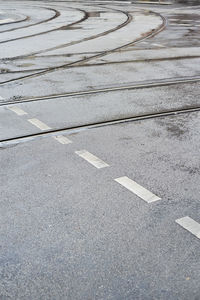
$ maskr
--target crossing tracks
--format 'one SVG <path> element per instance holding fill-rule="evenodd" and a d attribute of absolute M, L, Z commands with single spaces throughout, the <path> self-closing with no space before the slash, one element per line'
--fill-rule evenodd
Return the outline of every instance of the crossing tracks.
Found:
<path fill-rule="evenodd" d="M 37 287 L 27 287 L 27 298 L 41 298 L 41 292 L 50 293 L 49 299 L 56 297 L 74 299 L 146 299 L 147 293 L 150 299 L 186 299 L 199 281 L 199 274 L 189 285 L 191 273 L 197 271 L 193 258 L 199 246 L 199 218 L 198 214 L 199 172 L 198 160 L 199 138 L 198 134 L 200 109 L 199 90 L 199 43 L 197 36 L 199 32 L 198 9 L 185 6 L 145 6 L 126 2 L 86 1 L 23 1 L 0 1 L 0 19 L 13 19 L 12 23 L 0 24 L 0 145 L 2 189 L 2 207 L 5 212 L 2 217 L 3 236 L 11 238 L 12 246 L 16 244 L 16 257 L 25 260 L 19 263 L 27 268 L 27 260 L 35 267 L 25 276 L 19 277 L 16 286 L 15 279 L 3 289 L 3 295 L 10 291 L 9 297 L 17 294 L 17 286 L 24 287 L 23 278 L 36 278 L 32 281 Z M 15 4 L 14 10 L 10 11 L 10 3 Z M 49 272 L 48 279 L 48 284 L 43 277 Z M 160 275 L 152 279 L 155 270 Z M 13 219 L 16 228 L 11 228 Z M 19 298 L 25 295 L 18 291 Z M 137 285 L 139 292 L 132 289 Z M 121 285 L 122 291 L 116 292 Z M 167 282 L 169 291 L 165 288 Z"/>

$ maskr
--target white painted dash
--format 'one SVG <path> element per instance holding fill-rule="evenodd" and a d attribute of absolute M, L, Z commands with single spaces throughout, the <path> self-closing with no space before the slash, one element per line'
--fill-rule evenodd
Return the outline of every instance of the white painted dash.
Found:
<path fill-rule="evenodd" d="M 156 201 L 161 200 L 161 198 L 157 196 L 140 185 L 126 176 L 121 177 L 114 180 L 117 182 L 135 194 L 142 199 L 148 203 L 151 203 Z"/>
<path fill-rule="evenodd" d="M 81 150 L 79 151 L 75 151 L 75 153 L 87 161 L 94 166 L 99 169 L 101 168 L 108 167 L 109 165 L 94 155 L 89 152 L 85 150 Z"/>
<path fill-rule="evenodd" d="M 69 144 L 73 142 L 66 137 L 61 135 L 58 136 L 57 136 L 52 137 L 60 143 L 63 144 Z"/>
<path fill-rule="evenodd" d="M 29 122 L 34 125 L 38 128 L 42 130 L 47 130 L 52 128 L 50 127 L 39 120 L 35 118 L 33 119 L 28 119 Z"/>
<path fill-rule="evenodd" d="M 28 113 L 16 106 L 9 106 L 8 109 L 14 112 L 18 115 L 20 116 L 25 115 Z"/>
<path fill-rule="evenodd" d="M 194 235 L 198 238 L 200 239 L 200 224 L 188 216 L 187 216 L 176 220 L 177 225 L 178 224 L 188 231 Z"/>

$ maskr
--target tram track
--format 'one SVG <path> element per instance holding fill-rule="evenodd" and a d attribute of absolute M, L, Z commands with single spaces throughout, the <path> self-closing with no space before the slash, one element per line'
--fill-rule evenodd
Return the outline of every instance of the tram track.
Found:
<path fill-rule="evenodd" d="M 38 72 L 33 74 L 30 74 L 19 77 L 1 82 L 0 81 L 0 85 L 6 84 L 11 82 L 15 82 L 21 80 L 33 78 L 57 71 L 58 70 L 66 69 L 72 67 L 70 66 L 80 65 L 91 60 L 102 57 L 106 55 L 125 48 L 131 45 L 134 45 L 146 39 L 154 36 L 160 32 L 165 28 L 167 22 L 166 18 L 158 13 L 155 14 L 159 15 L 162 19 L 162 23 L 157 29 L 146 33 L 145 36 L 140 37 L 131 42 L 125 44 L 121 46 L 117 47 L 113 49 L 107 50 L 89 57 L 82 59 L 69 63 L 54 67 L 51 67 L 43 71 Z M 131 19 L 131 15 L 129 13 L 125 12 L 123 13 L 126 13 L 129 20 Z M 156 13 L 152 12 L 150 12 L 154 14 Z"/>
<path fill-rule="evenodd" d="M 82 18 L 72 23 L 65 25 L 65 24 L 59 27 L 42 32 L 37 33 L 30 35 L 20 37 L 11 39 L 10 40 L 0 41 L 0 45 L 1 44 L 7 43 L 15 41 L 22 40 L 29 38 L 38 36 L 46 34 L 60 30 L 65 26 L 65 28 L 69 28 L 71 26 L 78 24 L 82 22 L 88 18 L 88 14 L 84 10 L 76 9 L 78 11 L 82 12 L 84 14 Z M 60 16 L 60 11 L 59 14 Z"/>
<path fill-rule="evenodd" d="M 186 84 L 200 82 L 200 76 L 192 76 L 188 77 L 182 77 L 174 79 L 175 78 L 168 78 L 159 80 L 147 81 L 143 81 L 138 83 L 128 84 L 122 85 L 120 86 L 116 84 L 115 86 L 98 89 L 85 90 L 79 91 L 68 92 L 64 93 L 54 94 L 42 96 L 26 98 L 23 98 L 12 100 L 5 101 L 7 100 L 0 101 L 0 107 L 10 105 L 23 103 L 27 103 L 39 101 L 47 101 L 62 98 L 69 97 L 82 96 L 96 94 L 106 93 L 127 90 L 143 89 L 150 88 L 161 87 L 174 85 L 181 84 Z"/>
<path fill-rule="evenodd" d="M 67 97 L 71 97 L 88 95 L 106 93 L 118 91 L 139 89 L 148 88 L 160 87 L 179 84 L 195 83 L 200 81 L 200 76 L 195 76 L 185 77 L 187 76 L 179 78 L 167 78 L 160 80 L 137 82 L 125 84 L 120 86 L 117 84 L 113 86 L 99 89 L 94 89 L 78 91 L 67 92 L 59 94 L 55 94 L 25 98 L 21 98 L 13 100 L 5 100 L 0 102 L 0 107 L 16 104 L 29 103 L 37 101 L 60 99 Z M 32 133 L 0 140 L 0 143 L 18 142 L 29 139 L 45 136 L 55 135 L 59 133 L 68 133 L 105 126 L 115 125 L 115 124 L 131 122 L 169 116 L 174 116 L 178 114 L 192 113 L 200 111 L 200 106 L 195 106 L 191 107 L 188 105 L 187 107 L 183 107 L 179 109 L 169 110 L 163 110 L 159 112 L 154 112 L 147 114 L 136 115 L 120 118 L 114 118 L 102 121 L 93 122 L 89 122 L 81 125 L 57 128 L 55 128 L 41 132 Z M 146 39 L 154 36 L 164 29 L 167 23 L 166 17 L 156 13 L 158 15 L 162 18 L 163 22 L 156 30 L 146 33 L 146 35 L 141 38 L 141 37 L 136 40 L 113 49 L 96 53 L 92 56 L 59 66 L 43 69 L 36 73 L 23 76 L 0 83 L 1 84 L 35 77 L 58 70 L 73 67 L 87 67 L 95 65 L 107 64 L 108 63 L 92 64 L 87 64 L 87 62 L 111 53 L 116 52 L 127 47 L 138 43 Z M 127 12 L 117 10 L 126 14 L 127 18 L 125 22 L 117 26 L 117 29 L 110 29 L 109 31 L 96 35 L 95 38 L 121 28 L 132 21 L 132 16 Z M 137 62 L 155 60 L 160 60 L 160 59 L 153 58 L 153 59 L 138 60 Z M 113 63 L 126 63 L 126 61 L 121 61 Z M 87 40 L 94 38 L 90 36 Z M 27 72 L 31 72 L 34 70 L 27 70 Z M 167 60 L 164 57 L 162 60 Z M 172 59 L 179 59 L 177 58 L 169 58 Z M 64 45 L 59 45 L 65 47 Z"/>
<path fill-rule="evenodd" d="M 199 112 L 200 110 L 200 106 L 195 106 L 197 107 L 190 107 L 172 110 L 169 110 L 152 113 L 139 115 L 126 118 L 117 118 L 101 122 L 101 121 L 94 123 L 89 123 L 81 125 L 68 127 L 56 128 L 52 129 L 24 135 L 2 139 L 0 141 L 0 149 L 6 147 L 6 145 L 12 144 L 16 144 L 21 142 L 25 142 L 31 139 L 33 139 L 41 137 L 47 137 L 59 134 L 70 134 L 79 132 L 85 130 L 108 126 L 120 124 L 141 121 L 158 118 L 165 117 L 176 116 L 182 114 L 192 113 Z"/>
<path fill-rule="evenodd" d="M 190 56 L 186 55 L 188 56 L 167 57 L 157 58 L 149 58 L 133 60 L 112 61 L 102 62 L 90 64 L 86 64 L 82 65 L 81 68 L 88 67 L 102 66 L 119 64 L 136 63 L 146 63 L 154 61 L 159 62 L 168 61 L 179 60 L 183 60 L 199 58 L 200 56 L 200 55 L 196 55 Z M 32 69 L 24 70 L 26 69 L 19 70 L 7 71 L 0 73 L 1 74 L 16 74 L 41 71 L 47 70 L 47 68 L 40 68 L 36 69 Z M 77 65 L 77 66 L 72 67 L 75 68 L 81 67 Z M 45 55 L 44 57 L 46 57 Z"/>
<path fill-rule="evenodd" d="M 120 24 L 115 27 L 108 30 L 91 36 L 75 41 L 59 45 L 46 49 L 35 52 L 33 52 L 27 55 L 19 56 L 7 59 L 11 61 L 19 59 L 25 59 L 30 57 L 35 56 L 39 54 L 47 53 L 47 52 L 64 48 L 82 43 L 83 42 L 98 38 L 99 37 L 104 36 L 117 30 L 127 25 L 132 19 L 128 14 L 121 12 L 126 15 L 127 18 L 126 19 L 123 23 Z M 85 14 L 86 12 L 89 18 L 89 13 L 85 11 Z M 70 26 L 74 25 L 76 24 L 73 24 Z"/>
<path fill-rule="evenodd" d="M 38 25 L 48 22 L 56 18 L 60 15 L 60 12 L 57 10 L 56 9 L 43 7 L 44 8 L 47 10 L 53 11 L 54 13 L 54 15 L 53 16 L 49 18 L 38 22 L 33 24 L 30 24 L 23 26 L 15 28 L 8 29 L 3 31 L 0 31 L 0 33 L 5 33 L 13 31 L 20 29 L 23 29 Z"/>
<path fill-rule="evenodd" d="M 25 17 L 24 18 L 20 20 L 12 21 L 2 24 L 0 25 L 5 25 L 3 26 L 8 25 L 15 24 L 24 22 L 28 20 L 30 18 L 27 16 Z"/>
<path fill-rule="evenodd" d="M 80 40 L 71 42 L 57 46 L 50 48 L 47 50 L 42 50 L 32 54 L 32 55 L 36 55 L 46 53 L 50 51 L 56 50 L 64 48 L 75 45 L 80 44 L 80 43 L 95 39 L 113 32 L 116 31 L 131 22 L 132 18 L 129 18 L 128 15 L 126 21 L 119 25 L 118 25 L 115 27 L 104 32 L 94 35 L 85 38 Z"/>
<path fill-rule="evenodd" d="M 80 40 L 64 44 L 50 48 L 36 52 L 29 54 L 25 56 L 20 56 L 8 59 L 9 60 L 12 61 L 18 59 L 28 59 L 28 58 L 36 55 L 37 54 L 44 53 L 49 51 L 66 47 L 78 44 L 82 42 L 88 41 L 99 37 L 104 36 L 112 32 L 116 31 L 121 28 L 125 26 L 129 23 L 131 22 L 132 18 L 129 18 L 128 14 L 127 17 L 125 21 L 119 25 L 118 25 L 115 27 L 101 33 L 94 35 L 88 37 Z M 28 70 L 29 74 L 31 72 L 43 71 L 47 71 L 49 69 L 47 68 L 39 68 L 36 70 Z M 6 73 L 7 74 L 16 74 L 17 72 L 13 71 L 15 72 L 2 72 L 2 74 Z M 87 18 L 84 20 L 88 19 L 89 15 L 90 14 L 85 11 L 85 14 L 87 14 Z M 27 72 L 27 70 L 23 70 L 20 72 L 19 70 L 19 73 Z M 70 26 L 68 27 L 70 27 L 76 24 L 70 24 Z M 7 59 L 3 59 L 2 61 L 8 60 Z M 117 9 L 116 11 L 118 11 Z M 1 81 L 0 83 L 1 85 Z"/>

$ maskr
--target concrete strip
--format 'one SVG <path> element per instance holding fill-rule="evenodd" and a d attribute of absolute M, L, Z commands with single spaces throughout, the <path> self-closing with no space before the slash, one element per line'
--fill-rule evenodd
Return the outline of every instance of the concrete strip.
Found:
<path fill-rule="evenodd" d="M 153 49 L 149 50 L 149 49 L 130 51 L 126 51 L 122 52 L 114 53 L 108 55 L 102 59 L 100 58 L 96 60 L 96 63 L 117 62 L 121 61 L 122 62 L 132 61 L 132 62 L 141 60 L 141 61 L 153 59 L 164 59 L 177 58 L 181 57 L 182 58 L 186 58 L 196 56 L 196 57 L 200 56 L 200 47 L 173 47 L 171 48 L 161 48 Z M 88 64 L 92 64 L 94 62 L 88 62 Z"/>
<path fill-rule="evenodd" d="M 109 165 L 100 159 L 89 152 L 85 150 L 81 150 L 79 151 L 75 151 L 75 153 L 87 161 L 94 166 L 99 169 L 101 168 L 108 167 Z"/>
<path fill-rule="evenodd" d="M 187 216 L 176 220 L 176 223 L 183 227 L 185 229 L 194 235 L 198 238 L 200 239 L 200 225 L 199 223 L 195 221 L 191 218 Z"/>
<path fill-rule="evenodd" d="M 125 176 L 115 179 L 116 183 L 117 182 L 135 194 L 142 199 L 148 203 L 151 203 L 162 199 L 160 198 L 149 191 L 140 185 L 138 184 L 134 181 Z"/>
<path fill-rule="evenodd" d="M 111 49 L 116 48 L 124 47 L 124 45 L 138 41 L 138 39 L 143 39 L 148 36 L 152 33 L 150 32 L 160 30 L 164 26 L 163 19 L 158 15 L 135 11 L 137 12 L 131 12 L 130 15 L 133 18 L 134 22 L 129 22 L 126 26 L 122 27 L 117 30 L 110 33 L 111 34 L 101 36 L 95 39 L 95 44 L 93 40 L 83 41 L 77 48 L 77 45 L 71 45 L 65 49 L 64 53 L 62 49 L 58 49 L 47 52 L 52 55 L 56 54 L 56 55 L 65 53 L 65 54 L 85 52 L 88 52 L 88 48 L 92 52 L 110 51 Z M 122 39 L 123 36 L 123 41 Z"/>

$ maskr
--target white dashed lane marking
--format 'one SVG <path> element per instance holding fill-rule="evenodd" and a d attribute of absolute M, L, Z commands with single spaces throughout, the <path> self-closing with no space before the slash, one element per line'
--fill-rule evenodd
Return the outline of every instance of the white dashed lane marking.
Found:
<path fill-rule="evenodd" d="M 60 143 L 63 144 L 69 144 L 73 142 L 66 137 L 61 135 L 58 136 L 57 136 L 52 137 Z"/>
<path fill-rule="evenodd" d="M 195 221 L 191 218 L 187 216 L 176 220 L 177 225 L 178 224 L 188 231 L 194 235 L 198 238 L 200 239 L 200 225 L 199 223 Z"/>
<path fill-rule="evenodd" d="M 39 120 L 35 118 L 31 119 L 28 119 L 29 122 L 34 125 L 38 128 L 42 130 L 47 130 L 52 128 L 50 127 Z"/>
<path fill-rule="evenodd" d="M 9 106 L 8 109 L 14 112 L 18 115 L 20 116 L 28 114 L 25 112 L 25 111 L 15 106 Z"/>
<path fill-rule="evenodd" d="M 151 203 L 157 201 L 162 199 L 160 198 L 143 187 L 134 181 L 129 178 L 125 176 L 115 179 L 116 183 L 117 182 L 135 194 L 142 199 L 148 203 Z"/>
<path fill-rule="evenodd" d="M 85 150 L 81 150 L 79 151 L 75 151 L 75 153 L 87 161 L 94 166 L 99 169 L 101 168 L 108 167 L 109 165 L 94 155 L 89 152 Z"/>

